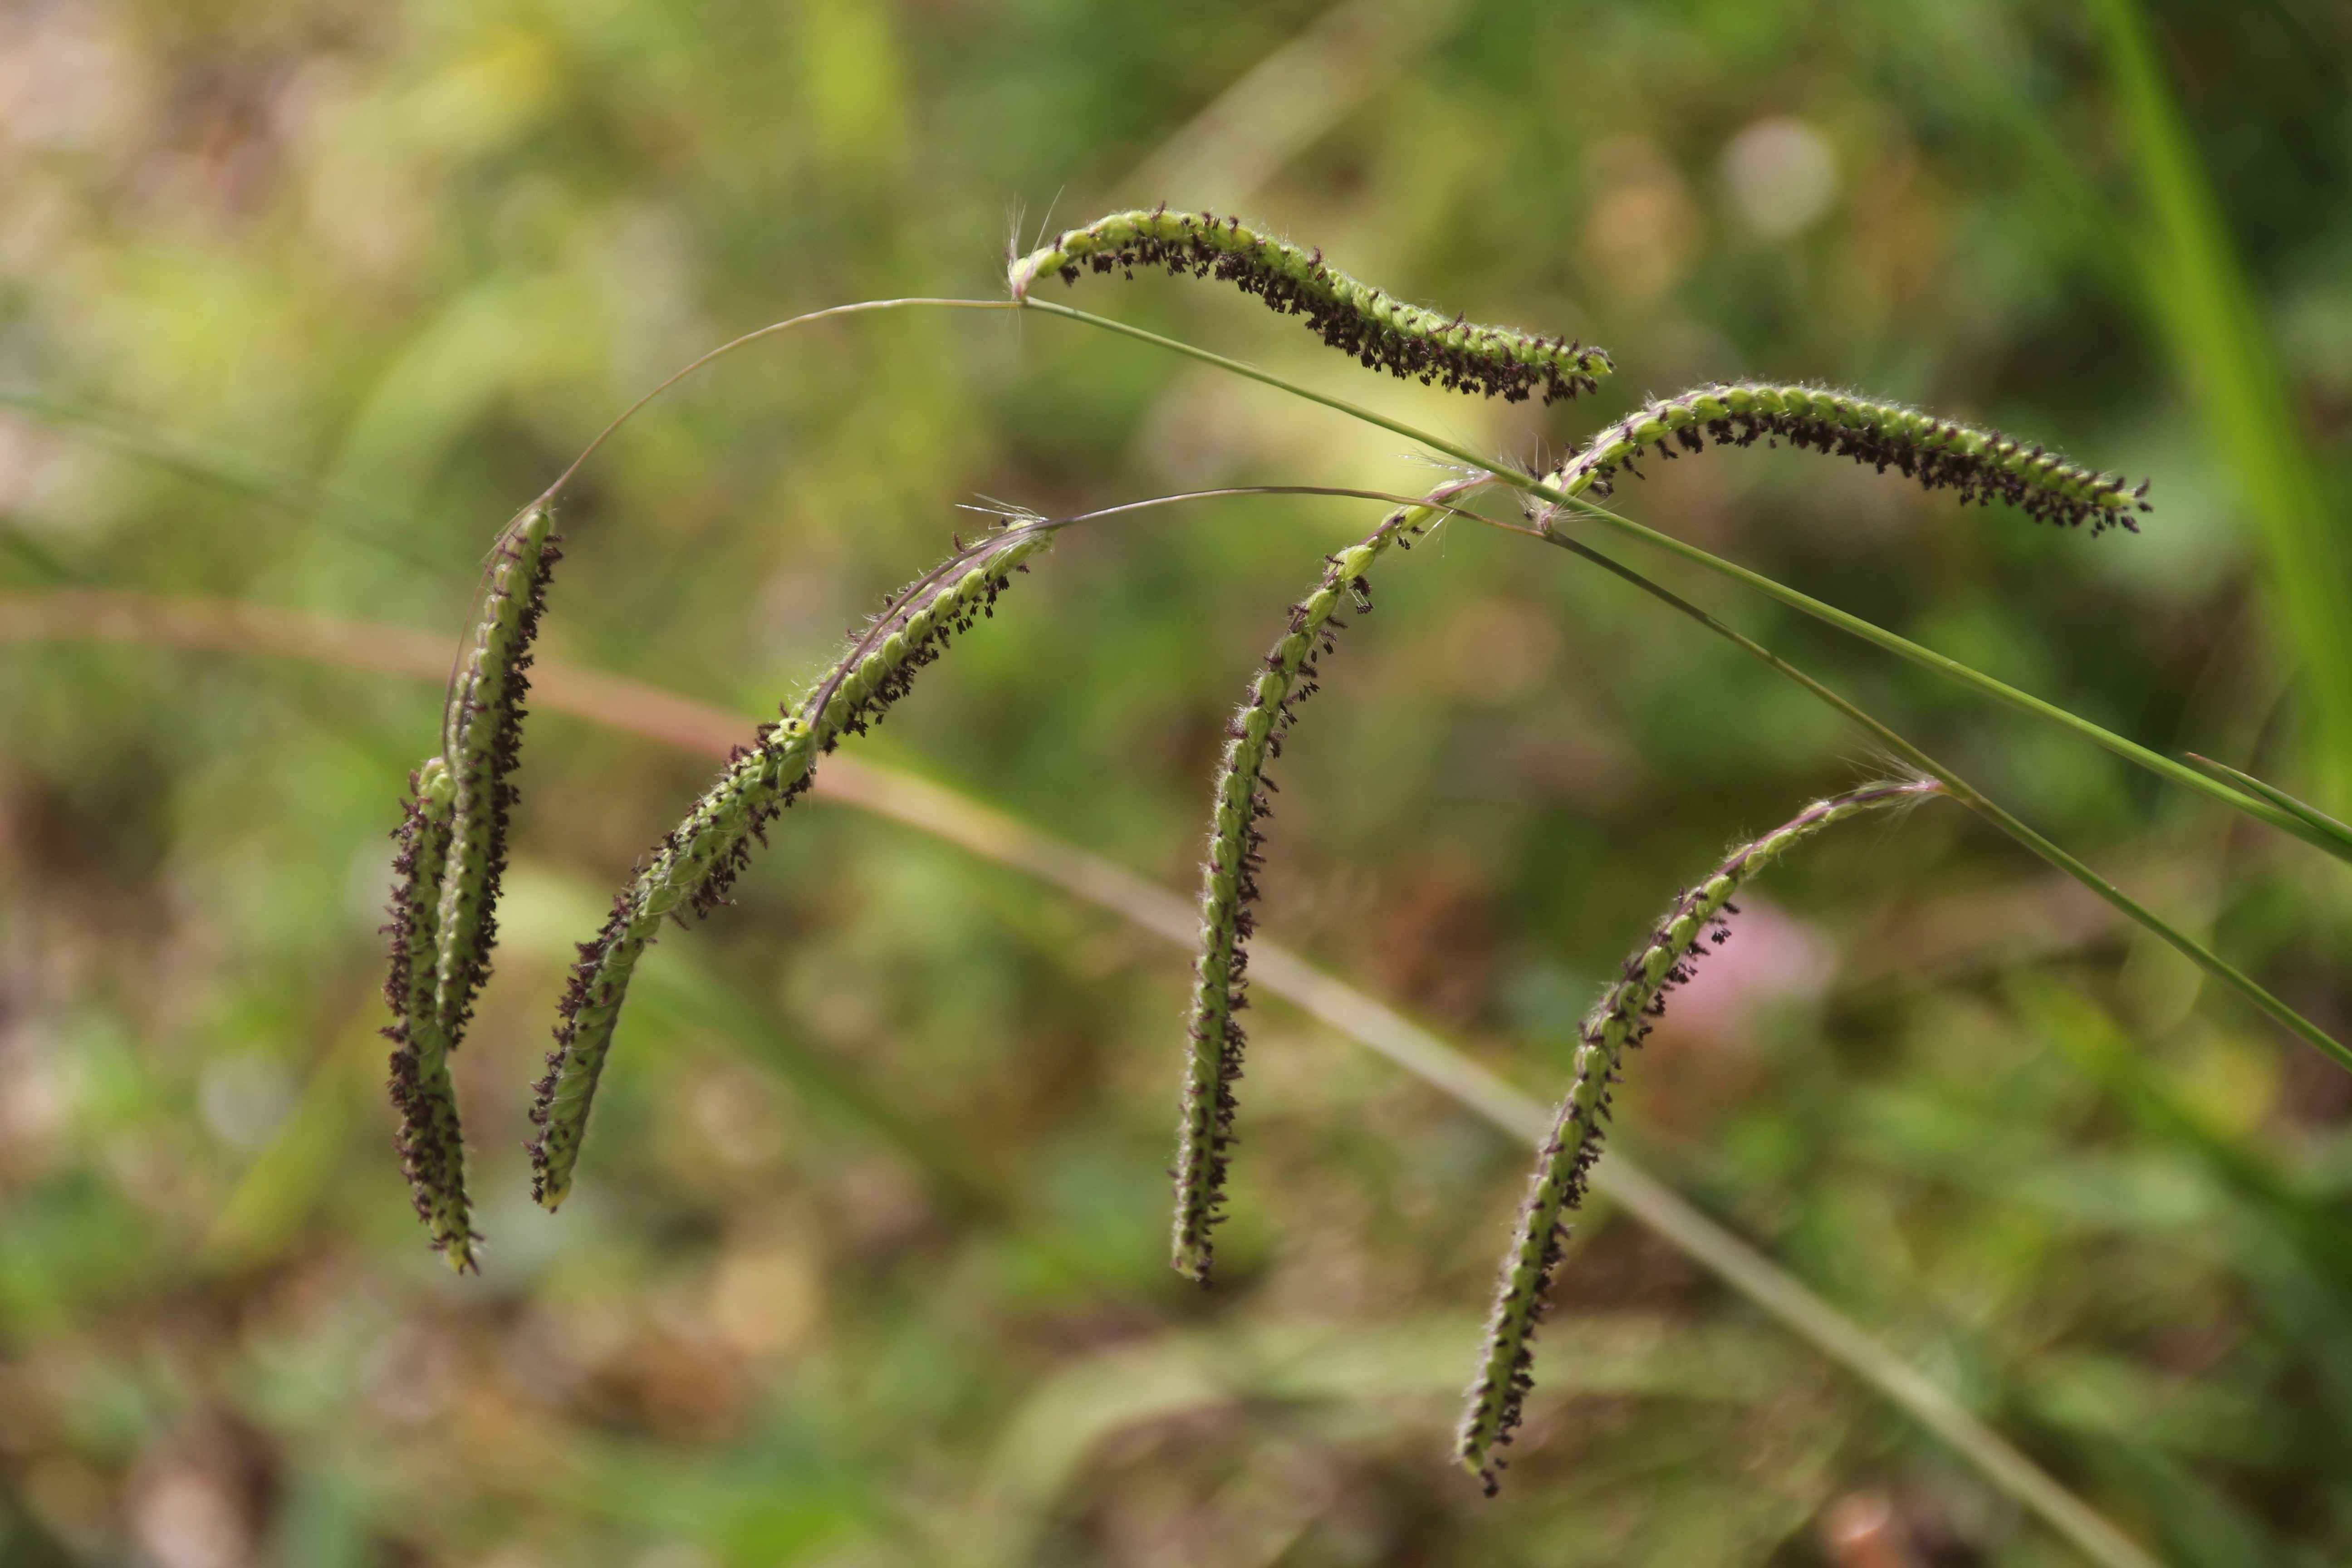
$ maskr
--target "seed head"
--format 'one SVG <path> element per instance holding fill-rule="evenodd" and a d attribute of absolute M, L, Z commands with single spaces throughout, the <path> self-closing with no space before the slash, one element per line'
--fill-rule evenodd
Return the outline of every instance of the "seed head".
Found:
<path fill-rule="evenodd" d="M 1601 433 L 1547 478 L 1548 485 L 1565 493 L 1610 495 L 1612 475 L 1652 450 L 1664 459 L 1703 449 L 1708 440 L 1746 447 L 1760 438 L 1843 457 L 1884 471 L 1892 467 L 1928 489 L 1952 489 L 1963 504 L 2007 500 L 2039 520 L 2070 527 L 2088 521 L 2095 535 L 2112 526 L 2137 531 L 2134 512 L 2147 512 L 2146 482 L 2134 489 L 2122 477 L 2100 474 L 1995 431 L 1965 426 L 1895 405 L 1806 387 L 1735 384 L 1705 386 L 1673 399 L 1653 403 Z"/>
<path fill-rule="evenodd" d="M 460 1044 L 471 1018 L 473 999 L 489 973 L 511 811 L 519 797 L 510 777 L 519 762 L 535 638 L 553 567 L 562 557 L 550 508 L 541 504 L 522 514 L 500 537 L 487 572 L 473 640 L 453 679 L 445 721 L 444 746 L 453 786 L 450 858 L 440 889 L 436 1007 L 451 1049 Z"/>
<path fill-rule="evenodd" d="M 543 501 L 527 510 L 502 531 L 483 580 L 471 638 L 453 675 L 444 717 L 443 751 L 412 775 L 412 797 L 397 838 L 392 958 L 384 993 L 394 1013 L 391 1096 L 401 1117 L 399 1145 L 417 1210 L 454 1268 L 472 1267 L 470 1217 L 465 1185 L 462 1132 L 446 1059 L 463 1041 L 477 993 L 488 975 L 511 810 L 518 797 L 509 777 L 519 762 L 532 647 L 552 568 L 561 556 L 551 507 Z"/>
<path fill-rule="evenodd" d="M 816 763 L 846 732 L 864 734 L 908 689 L 916 672 L 937 658 L 953 637 L 989 615 L 1010 577 L 1052 541 L 1048 528 L 1016 523 L 971 544 L 889 599 L 839 660 L 775 723 L 762 726 L 678 826 L 663 837 L 631 883 L 618 894 L 604 928 L 580 952 L 558 1010 L 555 1040 L 530 1115 L 540 1133 L 526 1144 L 534 1166 L 533 1198 L 551 1210 L 568 1193 L 596 1088 L 635 965 L 667 919 L 707 916 L 723 904 L 767 824 L 810 788 Z"/>
<path fill-rule="evenodd" d="M 1178 1271 L 1206 1286 L 1213 1256 L 1212 1231 L 1221 1221 L 1237 1102 L 1234 1087 L 1242 1076 L 1246 1034 L 1236 1015 L 1247 1006 L 1246 968 L 1265 837 L 1260 825 L 1271 817 L 1275 784 L 1265 772 L 1297 718 L 1297 705 L 1316 689 L 1318 662 L 1348 623 L 1339 613 L 1344 601 L 1369 614 L 1371 587 L 1364 574 L 1391 544 L 1404 545 L 1446 514 L 1444 505 L 1487 480 L 1481 475 L 1450 484 L 1429 497 L 1429 504 L 1397 509 L 1364 541 L 1326 560 L 1326 569 L 1315 591 L 1289 608 L 1286 633 L 1267 653 L 1226 731 L 1228 739 L 1214 791 L 1208 854 L 1202 871 L 1201 943 L 1196 965 L 1176 1161 L 1171 1260 Z"/>
<path fill-rule="evenodd" d="M 1231 217 L 1170 212 L 1161 208 L 1117 214 L 1062 235 L 1052 246 L 1012 264 L 1008 279 L 1014 297 L 1024 300 L 1036 279 L 1051 274 L 1075 284 L 1082 270 L 1131 276 L 1138 266 L 1231 282 L 1279 314 L 1298 315 L 1328 346 L 1397 376 L 1517 403 L 1538 393 L 1547 403 L 1594 390 L 1599 377 L 1613 369 L 1606 353 L 1571 342 L 1466 321 L 1406 304 L 1323 263 L 1319 247 L 1310 252 L 1260 235 Z"/>
<path fill-rule="evenodd" d="M 1780 828 L 1734 849 L 1706 880 L 1679 895 L 1582 1024 L 1571 1085 L 1539 1152 L 1509 1252 L 1506 1255 L 1479 1367 L 1457 1436 L 1457 1459 L 1493 1496 L 1505 1462 L 1496 1451 L 1509 1445 L 1533 1384 L 1533 1342 L 1570 1231 L 1563 1216 L 1581 1207 L 1592 1166 L 1599 1159 L 1622 1054 L 1648 1036 L 1669 992 L 1692 977 L 1697 960 L 1728 937 L 1733 892 L 1790 847 L 1837 821 L 1870 810 L 1915 802 L 1942 790 L 1930 779 L 1877 784 L 1815 803 Z"/>
<path fill-rule="evenodd" d="M 395 837 L 394 880 L 390 912 L 391 957 L 384 994 L 394 1021 L 381 1031 L 393 1043 L 388 1089 L 401 1122 L 395 1139 L 418 1215 L 453 1268 L 475 1267 L 471 1245 L 479 1238 L 471 1229 L 461 1131 L 447 1062 L 450 1042 L 441 1025 L 435 985 L 441 882 L 450 849 L 453 780 L 442 759 L 435 756 L 411 775 L 411 795 Z"/>

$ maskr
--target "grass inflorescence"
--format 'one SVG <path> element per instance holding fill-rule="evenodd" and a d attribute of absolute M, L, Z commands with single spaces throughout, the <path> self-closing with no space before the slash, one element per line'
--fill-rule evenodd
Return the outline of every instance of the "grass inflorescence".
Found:
<path fill-rule="evenodd" d="M 1015 299 L 1024 299 L 1036 279 L 1052 274 L 1074 283 L 1084 271 L 1132 274 L 1139 266 L 1232 282 L 1277 312 L 1302 316 L 1325 343 L 1371 367 L 1455 390 L 1519 401 L 1539 394 L 1547 403 L 1589 392 L 1613 368 L 1605 352 L 1575 342 L 1467 321 L 1407 304 L 1324 263 L 1319 247 L 1310 251 L 1259 234 L 1233 216 L 1220 220 L 1212 213 L 1171 213 L 1165 206 L 1118 214 L 1063 234 L 1050 247 L 1012 262 L 1009 278 Z"/>
<path fill-rule="evenodd" d="M 1234 219 L 1162 207 L 1108 216 L 1010 264 L 1011 300 L 899 300 L 834 307 L 758 330 L 705 355 L 634 405 L 501 536 L 445 713 L 441 750 L 413 775 L 398 838 L 388 996 L 401 1155 L 433 1241 L 461 1270 L 475 1264 L 463 1146 L 448 1067 L 488 972 L 534 636 L 557 551 L 551 500 L 612 430 L 681 376 L 742 344 L 822 317 L 916 306 L 1038 310 L 1085 321 L 1271 384 L 1400 434 L 1469 466 L 1488 460 L 1427 431 L 1200 348 L 1030 298 L 1037 280 L 1154 268 L 1234 283 L 1365 365 L 1452 390 L 1547 402 L 1591 391 L 1612 365 L 1601 350 L 1412 307 Z M 1583 511 L 2074 728 L 2153 766 L 2164 760 L 1792 590 L 1593 505 L 1639 459 L 1765 440 L 1841 456 L 1982 504 L 2002 500 L 2045 521 L 2133 530 L 2147 492 L 2029 445 L 1892 405 L 1800 385 L 1714 384 L 1645 406 L 1603 431 L 1543 479 L 1513 467 L 1476 472 L 1390 513 L 1369 537 L 1335 555 L 1265 660 L 1226 735 L 1202 880 L 1171 1240 L 1175 1268 L 1206 1284 L 1223 1207 L 1244 1047 L 1249 952 L 1273 784 L 1267 773 L 1342 626 L 1345 602 L 1370 610 L 1368 571 L 1391 543 L 1404 548 L 1465 491 L 1498 480 L 1544 503 L 1538 524 L 1518 531 L 1592 555 L 1554 526 L 1566 512 Z M 768 824 L 811 786 L 818 762 L 845 734 L 864 732 L 1066 522 L 1019 512 L 893 596 L 817 683 L 733 754 L 724 773 L 642 863 L 572 969 L 531 1114 L 534 1197 L 551 1210 L 570 1192 L 596 1087 L 636 964 L 663 922 L 720 908 Z M 1986 816 L 2345 1062 L 2352 1055 L 2215 956 L 2169 928 L 1809 677 L 1629 570 L 1593 558 L 1747 647 L 1934 775 L 1828 798 L 1728 856 L 1707 879 L 1679 897 L 1582 1025 L 1573 1080 L 1541 1145 L 1458 1438 L 1458 1458 L 1492 1492 L 1532 1384 L 1532 1343 L 1568 1232 L 1592 1177 L 1622 1063 L 1706 951 L 1728 936 L 1732 893 L 1792 844 L 1844 817 L 1944 792 Z M 2340 852 L 2344 828 L 2252 779 L 2231 776 L 2254 795 L 2221 797 Z"/>
<path fill-rule="evenodd" d="M 1241 1077 L 1247 1034 L 1237 1016 L 1247 1005 L 1247 945 L 1254 930 L 1264 836 L 1259 824 L 1272 816 L 1267 770 L 1297 717 L 1297 706 L 1318 689 L 1318 659 L 1334 650 L 1339 634 L 1349 624 L 1340 610 L 1347 601 L 1369 615 L 1371 591 L 1365 574 L 1391 544 L 1404 548 L 1447 511 L 1447 503 L 1485 480 L 1481 476 L 1444 487 L 1423 504 L 1393 510 L 1369 537 L 1327 560 L 1318 587 L 1290 608 L 1286 632 L 1264 657 L 1264 667 L 1232 721 L 1214 791 L 1210 841 L 1202 870 L 1200 936 L 1177 1146 L 1171 1265 L 1203 1286 L 1209 1282 L 1213 1254 L 1213 1229 L 1220 1222 L 1236 1105 L 1234 1085 Z"/>
<path fill-rule="evenodd" d="M 1666 994 L 1690 978 L 1704 953 L 1729 938 L 1732 894 L 1790 847 L 1836 822 L 1869 810 L 1914 802 L 1943 788 L 1933 779 L 1876 784 L 1817 802 L 1775 830 L 1734 849 L 1707 879 L 1678 896 L 1581 1025 L 1571 1083 L 1539 1153 L 1501 1276 L 1478 1370 L 1457 1436 L 1456 1458 L 1493 1494 L 1505 1462 L 1496 1451 L 1509 1444 L 1532 1386 L 1533 1339 L 1546 1310 L 1547 1293 L 1570 1235 L 1563 1216 L 1582 1205 L 1591 1168 L 1600 1156 L 1624 1051 L 1639 1046 L 1664 1011 Z"/>
<path fill-rule="evenodd" d="M 2137 531 L 2134 510 L 2146 511 L 2146 482 L 2132 489 L 2121 477 L 2101 474 L 1995 431 L 1964 426 L 1897 405 L 1803 386 L 1733 384 L 1704 386 L 1676 397 L 1652 403 L 1601 432 L 1548 477 L 1549 485 L 1569 494 L 1611 495 L 1612 476 L 1651 450 L 1666 458 L 1702 450 L 1708 441 L 1744 447 L 1761 439 L 1848 458 L 1883 472 L 1891 467 L 1929 489 L 1952 489 L 1963 504 L 2007 500 L 2039 520 L 2069 526 L 2089 521 L 2094 535 L 2111 526 Z"/>
<path fill-rule="evenodd" d="M 966 547 L 896 595 L 803 700 L 784 707 L 780 721 L 763 726 L 677 827 L 666 834 L 630 883 L 619 892 L 604 927 L 581 951 L 562 999 L 545 1074 L 536 1085 L 530 1120 L 541 1131 L 526 1146 L 533 1162 L 533 1198 L 552 1209 L 567 1195 L 597 1084 L 636 963 L 667 917 L 684 924 L 684 910 L 705 916 L 723 903 L 766 825 L 810 787 L 818 758 L 847 733 L 863 733 L 908 691 L 916 672 L 940 656 L 952 637 L 989 615 L 1010 576 L 1052 540 L 1043 522 L 1021 520 Z"/>
<path fill-rule="evenodd" d="M 500 537 L 487 575 L 475 637 L 453 680 L 445 721 L 444 752 L 452 783 L 450 858 L 441 888 L 436 1005 L 453 1049 L 471 1021 L 473 998 L 488 975 L 512 809 L 520 798 L 510 777 L 519 763 L 532 651 L 552 569 L 562 556 L 551 506 L 530 508 Z"/>
<path fill-rule="evenodd" d="M 543 502 L 526 510 L 500 535 L 483 579 L 472 636 L 452 676 L 445 705 L 442 752 L 417 769 L 400 830 L 391 922 L 392 961 L 384 993 L 394 1020 L 383 1032 L 394 1042 L 389 1090 L 401 1121 L 397 1141 L 415 1205 L 436 1246 L 460 1271 L 475 1264 L 461 1125 L 446 1064 L 472 1020 L 474 997 L 488 975 L 511 811 L 519 797 L 510 777 L 519 762 L 532 649 L 551 571 L 561 556 L 551 506 Z"/>
<path fill-rule="evenodd" d="M 462 1133 L 447 1065 L 450 1042 L 436 1002 L 440 893 L 451 842 L 452 779 L 443 759 L 435 756 L 411 773 L 408 806 L 394 837 L 398 845 L 389 932 L 392 956 L 383 993 L 394 1020 L 382 1031 L 393 1043 L 388 1089 L 401 1121 L 395 1138 L 415 1206 L 438 1250 L 460 1271 L 473 1265 L 470 1208 L 467 1193 Z"/>

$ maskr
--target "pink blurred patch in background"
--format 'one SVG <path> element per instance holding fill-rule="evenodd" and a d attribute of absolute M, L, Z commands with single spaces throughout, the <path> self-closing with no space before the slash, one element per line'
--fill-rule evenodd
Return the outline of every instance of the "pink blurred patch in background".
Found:
<path fill-rule="evenodd" d="M 1758 1048 L 1763 1026 L 1774 1013 L 1791 1006 L 1809 1006 L 1823 993 L 1835 969 L 1835 947 L 1818 928 L 1759 899 L 1743 897 L 1729 942 L 1708 947 L 1691 981 L 1675 990 L 1627 1079 L 1645 1120 L 1667 1131 L 1689 1134 L 1704 1130 L 1756 1090 L 1764 1066 Z"/>

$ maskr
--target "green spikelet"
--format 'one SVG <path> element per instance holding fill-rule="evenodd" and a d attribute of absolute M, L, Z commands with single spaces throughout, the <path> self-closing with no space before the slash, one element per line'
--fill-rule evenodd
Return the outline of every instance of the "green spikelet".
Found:
<path fill-rule="evenodd" d="M 1399 376 L 1515 402 L 1539 394 L 1547 403 L 1591 391 L 1612 367 L 1606 353 L 1571 342 L 1465 321 L 1408 305 L 1323 263 L 1319 247 L 1310 252 L 1256 233 L 1234 218 L 1166 211 L 1166 207 L 1117 214 L 1062 235 L 1052 246 L 1010 264 L 1009 281 L 1014 298 L 1024 300 L 1036 279 L 1054 274 L 1074 283 L 1084 269 L 1130 276 L 1139 265 L 1233 282 L 1279 313 L 1299 315 L 1330 346 Z"/>
<path fill-rule="evenodd" d="M 1493 1494 L 1505 1462 L 1496 1452 L 1509 1443 L 1532 1385 L 1532 1343 L 1569 1231 L 1561 1216 L 1580 1207 L 1591 1167 L 1599 1158 L 1622 1054 L 1646 1037 L 1670 990 L 1689 978 L 1705 946 L 1727 941 L 1731 894 L 1792 846 L 1833 824 L 1869 810 L 1912 801 L 1940 792 L 1941 784 L 1929 780 L 1875 785 L 1815 803 L 1788 823 L 1732 852 L 1706 880 L 1679 896 L 1582 1025 L 1572 1082 L 1539 1154 L 1501 1277 L 1476 1379 L 1457 1436 L 1457 1459 Z"/>
<path fill-rule="evenodd" d="M 453 786 L 449 861 L 440 887 L 436 1007 L 450 1048 L 459 1046 L 471 1019 L 474 997 L 489 974 L 489 954 L 496 942 L 496 910 L 507 858 L 509 814 L 519 796 L 509 778 L 519 761 L 532 648 L 551 570 L 562 555 L 552 531 L 552 510 L 542 503 L 523 513 L 500 537 L 488 573 L 471 646 L 454 675 L 443 736 Z"/>
<path fill-rule="evenodd" d="M 440 886 L 450 847 L 454 783 L 442 759 L 436 756 L 411 775 L 411 796 L 403 824 L 396 831 L 395 882 L 390 910 L 391 961 L 384 994 L 395 1021 L 382 1031 L 393 1043 L 388 1089 L 401 1121 L 397 1142 L 417 1213 L 452 1268 L 461 1271 L 474 1265 L 473 1242 L 461 1131 L 447 1065 L 449 1044 L 437 1007 L 436 976 Z"/>
<path fill-rule="evenodd" d="M 508 821 L 517 795 L 509 779 L 519 759 L 531 649 L 550 574 L 560 556 L 550 508 L 542 501 L 525 511 L 501 533 L 484 579 L 471 639 L 453 676 L 444 718 L 442 752 L 412 775 L 413 796 L 397 837 L 392 962 L 384 991 L 395 1020 L 384 1032 L 394 1043 L 389 1091 L 401 1119 L 399 1144 L 415 1206 L 438 1248 L 461 1270 L 475 1265 L 460 1121 L 446 1059 L 462 1041 L 496 937 L 495 911 L 507 856 Z"/>
<path fill-rule="evenodd" d="M 1314 691 L 1318 658 L 1330 652 L 1347 622 L 1338 612 L 1351 598 L 1361 614 L 1371 610 L 1367 571 L 1392 543 L 1406 547 L 1444 512 L 1442 504 L 1397 509 L 1367 539 L 1331 558 L 1316 590 L 1291 608 L 1288 633 L 1272 647 L 1227 731 L 1227 743 L 1213 796 L 1213 813 L 1201 900 L 1202 921 L 1177 1147 L 1171 1262 L 1176 1270 L 1204 1285 L 1209 1282 L 1213 1249 L 1211 1231 L 1220 1222 L 1236 1103 L 1234 1086 L 1242 1075 L 1246 1035 L 1236 1015 L 1246 1006 L 1246 966 L 1264 837 L 1257 824 L 1272 816 L 1265 770 L 1296 718 L 1296 705 Z M 1430 500 L 1444 503 L 1483 480 L 1472 479 L 1439 491 Z"/>
<path fill-rule="evenodd" d="M 2103 475 L 1993 431 L 1962 426 L 1906 408 L 1819 389 L 1739 384 L 1709 385 L 1644 407 L 1601 433 L 1548 478 L 1548 484 L 1569 494 L 1611 494 L 1612 475 L 1652 449 L 1664 458 L 1701 450 L 1708 440 L 1745 447 L 1761 438 L 1849 458 L 1884 471 L 1891 466 L 1929 489 L 1952 489 L 1963 503 L 2004 500 L 2040 520 L 2068 526 L 2088 521 L 2094 534 L 2112 526 L 2137 531 L 2134 510 L 2146 511 L 2146 482 L 2132 489 L 2121 477 Z"/>
<path fill-rule="evenodd" d="M 654 850 L 643 869 L 617 897 L 605 927 L 584 944 L 560 1008 L 555 1040 L 530 1116 L 541 1131 L 530 1143 L 535 1200 L 552 1210 L 568 1194 L 597 1083 L 635 965 L 667 918 L 682 921 L 685 909 L 705 916 L 722 904 L 766 824 L 810 787 L 817 760 L 845 732 L 864 733 L 909 687 L 916 671 L 938 657 L 951 637 L 988 614 L 1012 574 L 1051 542 L 1051 530 L 1024 521 L 960 552 L 898 595 L 842 659 L 779 723 L 761 727 L 757 747 L 739 751 L 727 772 Z"/>

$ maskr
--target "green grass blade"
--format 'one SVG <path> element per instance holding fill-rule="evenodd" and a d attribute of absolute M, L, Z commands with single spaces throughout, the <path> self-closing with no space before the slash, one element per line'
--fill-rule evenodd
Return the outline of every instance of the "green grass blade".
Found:
<path fill-rule="evenodd" d="M 2352 553 L 2345 544 L 2342 497 L 2336 495 L 2297 416 L 2294 395 L 2230 235 L 2222 211 L 2158 56 L 2157 39 L 2137 0 L 2098 0 L 2093 5 L 2122 131 L 2147 211 L 2147 228 L 2121 248 L 2137 258 L 2150 303 L 2179 376 L 2254 525 L 2285 639 L 2301 660 L 2320 798 L 2338 811 L 2352 809 Z"/>
<path fill-rule="evenodd" d="M 2352 851 L 2352 828 L 2279 789 L 2243 772 L 2194 753 L 2187 753 L 2189 761 L 2224 782 L 2232 784 L 2296 816 L 2316 830 L 2333 837 L 2347 851 Z"/>
<path fill-rule="evenodd" d="M 1391 432 L 1482 471 L 1525 493 L 1587 516 L 1618 531 L 1694 563 L 2028 714 L 2053 722 L 2180 786 L 2191 789 L 2333 855 L 2352 862 L 2352 848 L 2264 799 L 2241 792 L 2063 709 L 1783 584 L 1577 497 L 1566 495 L 1535 479 L 1429 432 L 1342 398 L 1314 391 L 1271 372 L 1143 329 L 1052 302 L 1031 300 L 1023 308 L 1084 323 L 1148 343 L 1291 394 Z"/>
<path fill-rule="evenodd" d="M 1577 497 L 1560 497 L 1545 486 L 1529 484 L 1528 491 L 1544 499 L 1564 501 L 1572 510 L 1632 537 L 1696 563 L 1872 644 L 1977 690 L 2017 710 L 2055 723 L 2158 775 L 2222 803 L 2340 858 L 2352 862 L 2352 848 L 2269 802 L 2231 788 L 2157 752 L 2134 742 L 2051 702 L 2005 684 L 1966 665 L 1771 579 Z"/>
<path fill-rule="evenodd" d="M 2147 929 L 2290 1031 L 2309 1043 L 2348 1071 L 2352 1071 L 2352 1051 L 2232 965 L 2137 902 L 2076 858 L 1999 805 L 1900 734 L 1770 650 L 1647 578 L 1574 540 L 1549 533 L 1548 540 L 1598 565 L 1701 624 L 1824 701 L 1921 770 L 1941 780 L 1950 794 L 2029 850 L 2078 881 L 2134 921 Z"/>
<path fill-rule="evenodd" d="M 448 563 L 415 543 L 417 519 L 403 511 L 296 472 L 277 468 L 176 431 L 162 429 L 111 411 L 22 387 L 0 389 L 0 406 L 178 475 L 305 513 L 407 563 L 436 575 L 452 575 Z"/>

